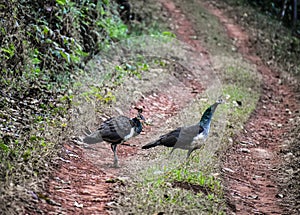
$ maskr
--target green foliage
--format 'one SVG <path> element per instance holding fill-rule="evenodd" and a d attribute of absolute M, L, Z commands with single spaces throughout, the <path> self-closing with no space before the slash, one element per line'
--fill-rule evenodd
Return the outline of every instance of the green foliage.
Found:
<path fill-rule="evenodd" d="M 178 182 L 187 182 L 188 184 L 201 186 L 202 188 L 208 190 L 213 193 L 218 194 L 222 194 L 221 182 L 213 177 L 214 176 L 208 176 L 202 172 L 200 171 L 195 171 L 191 166 L 187 164 L 186 166 L 181 166 L 178 168 L 174 169 L 168 173 L 168 176 L 171 181 Z"/>
<path fill-rule="evenodd" d="M 81 96 L 88 102 L 93 101 L 97 101 L 101 103 L 107 104 L 108 103 L 115 102 L 116 100 L 115 96 L 109 91 L 105 93 L 102 92 L 101 88 L 95 86 L 91 86 L 90 90 L 82 93 Z"/>
<path fill-rule="evenodd" d="M 127 38 L 128 37 L 127 32 L 127 26 L 120 21 L 122 20 L 116 20 L 112 18 L 103 18 L 105 19 L 98 20 L 96 23 L 98 27 L 105 29 L 107 29 L 108 33 L 108 36 L 112 39 L 118 39 L 118 40 Z"/>
<path fill-rule="evenodd" d="M 0 143 L 0 148 L 1 148 L 0 152 L 5 154 L 9 152 L 9 148 L 2 140 Z"/>
<path fill-rule="evenodd" d="M 91 0 L 81 1 L 62 0 L 50 1 L 5 1 L 0 4 L 1 23 L 0 32 L 0 60 L 1 64 L 0 87 L 0 127 L 1 131 L 0 138 L 0 190 L 2 203 L 0 209 L 4 214 L 9 210 L 7 206 L 15 204 L 11 200 L 13 195 L 14 202 L 18 200 L 21 191 L 34 190 L 34 185 L 41 181 L 43 175 L 47 173 L 52 165 L 50 161 L 58 152 L 59 146 L 68 135 L 73 132 L 69 126 L 69 110 L 74 99 L 74 93 L 86 63 L 92 57 L 111 44 L 127 37 L 127 26 L 122 23 L 113 4 L 109 1 L 95 1 Z M 109 91 L 104 93 L 105 90 L 100 87 L 91 87 L 86 96 L 91 99 L 97 98 L 101 103 L 109 103 L 115 101 L 114 95 Z M 18 193 L 5 190 L 6 184 L 11 184 L 13 190 L 17 183 L 20 188 Z M 140 76 L 138 71 L 131 71 L 130 75 Z M 19 200 L 18 204 L 28 201 L 26 200 Z"/>
<path fill-rule="evenodd" d="M 124 77 L 129 77 L 127 76 L 136 77 L 139 79 L 143 78 L 142 77 L 142 72 L 150 70 L 149 69 L 149 64 L 142 62 L 136 62 L 133 64 L 126 63 L 123 65 L 119 66 L 119 65 L 115 67 L 116 76 L 115 76 L 116 78 L 119 82 L 116 83 L 116 85 L 119 85 L 122 81 Z"/>
<path fill-rule="evenodd" d="M 173 38 L 176 38 L 176 35 L 174 33 L 167 31 L 165 31 L 161 33 L 163 34 L 161 35 Z"/>

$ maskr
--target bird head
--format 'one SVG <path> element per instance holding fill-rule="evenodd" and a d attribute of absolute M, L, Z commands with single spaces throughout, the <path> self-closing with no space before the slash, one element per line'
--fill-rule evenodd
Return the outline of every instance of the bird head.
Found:
<path fill-rule="evenodd" d="M 135 108 L 138 112 L 137 117 L 136 118 L 143 121 L 143 122 L 147 120 L 145 118 L 142 114 L 143 110 L 142 108 L 135 107 Z"/>
<path fill-rule="evenodd" d="M 142 126 L 143 124 L 146 120 L 144 116 L 142 114 L 143 110 L 144 109 L 135 107 L 136 110 L 138 110 L 138 113 L 136 117 L 132 118 L 132 122 L 133 121 L 136 133 L 140 134 L 142 132 L 143 126 Z"/>

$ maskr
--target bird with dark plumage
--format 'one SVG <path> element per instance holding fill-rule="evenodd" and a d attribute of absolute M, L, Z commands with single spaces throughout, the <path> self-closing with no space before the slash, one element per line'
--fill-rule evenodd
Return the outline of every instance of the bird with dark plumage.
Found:
<path fill-rule="evenodd" d="M 223 99 L 219 99 L 212 105 L 208 108 L 206 110 L 202 116 L 200 122 L 194 125 L 185 127 L 180 127 L 164 135 L 160 136 L 158 140 L 147 144 L 142 147 L 142 149 L 147 149 L 161 145 L 168 147 L 172 147 L 170 154 L 177 148 L 188 150 L 187 159 L 193 151 L 200 148 L 202 144 L 197 144 L 197 140 L 201 139 L 205 140 L 208 136 L 210 129 L 211 121 L 214 113 L 216 109 L 219 104 L 223 103 Z"/>
<path fill-rule="evenodd" d="M 142 109 L 135 108 L 139 111 L 138 112 L 137 116 L 131 119 L 125 116 L 119 116 L 108 119 L 104 121 L 96 131 L 88 134 L 85 137 L 79 138 L 79 141 L 89 144 L 93 144 L 98 143 L 105 141 L 111 144 L 111 148 L 114 154 L 114 166 L 117 167 L 119 166 L 118 162 L 117 149 L 117 144 L 122 144 L 127 141 L 131 138 L 136 136 L 141 133 L 143 128 L 141 121 L 146 121 L 142 114 Z"/>

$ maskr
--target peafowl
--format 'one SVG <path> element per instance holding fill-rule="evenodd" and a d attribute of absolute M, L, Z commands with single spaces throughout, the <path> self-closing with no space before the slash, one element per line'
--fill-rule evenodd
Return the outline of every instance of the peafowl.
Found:
<path fill-rule="evenodd" d="M 160 136 L 158 140 L 147 144 L 142 147 L 142 149 L 148 149 L 157 146 L 162 145 L 168 147 L 173 147 L 170 154 L 177 148 L 188 150 L 187 159 L 193 151 L 200 148 L 202 144 L 196 144 L 196 140 L 202 139 L 205 140 L 208 136 L 210 129 L 211 121 L 214 113 L 216 109 L 219 104 L 223 103 L 222 99 L 219 99 L 212 105 L 208 108 L 206 110 L 202 116 L 200 122 L 194 125 L 186 127 L 180 127 L 164 135 Z"/>
<path fill-rule="evenodd" d="M 111 144 L 111 148 L 114 154 L 114 166 L 119 167 L 118 161 L 117 150 L 117 145 L 122 144 L 131 138 L 138 135 L 142 132 L 143 126 L 142 128 L 142 123 L 145 119 L 142 114 L 142 109 L 138 109 L 138 113 L 136 117 L 132 118 L 131 119 L 125 116 L 119 116 L 108 119 L 104 121 L 96 131 L 88 134 L 85 137 L 79 138 L 79 141 L 89 144 L 93 144 L 105 141 Z"/>

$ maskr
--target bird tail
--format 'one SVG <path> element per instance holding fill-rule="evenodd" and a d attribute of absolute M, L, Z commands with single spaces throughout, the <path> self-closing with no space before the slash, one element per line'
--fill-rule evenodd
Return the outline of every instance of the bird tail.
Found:
<path fill-rule="evenodd" d="M 149 143 L 143 146 L 142 145 L 142 149 L 147 149 L 160 145 L 160 141 L 156 141 Z"/>
<path fill-rule="evenodd" d="M 89 144 L 93 144 L 98 143 L 103 141 L 103 139 L 99 131 L 99 130 L 96 131 L 86 136 L 80 138 L 82 142 Z"/>

